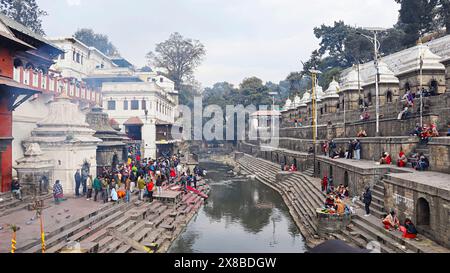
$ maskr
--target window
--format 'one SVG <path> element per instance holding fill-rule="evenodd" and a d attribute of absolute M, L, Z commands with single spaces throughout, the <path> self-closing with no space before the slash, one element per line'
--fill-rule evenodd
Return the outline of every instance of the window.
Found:
<path fill-rule="evenodd" d="M 142 108 L 141 106 L 142 110 L 146 110 L 147 109 L 146 104 L 146 102 L 144 98 L 141 102 L 142 106 Z"/>
<path fill-rule="evenodd" d="M 128 110 L 128 101 L 126 100 L 124 100 L 123 105 L 123 110 Z"/>
<path fill-rule="evenodd" d="M 372 104 L 372 94 L 369 92 L 367 95 L 368 103 L 371 104 Z"/>
<path fill-rule="evenodd" d="M 160 80 L 161 84 L 163 82 L 163 78 L 161 76 Z"/>
<path fill-rule="evenodd" d="M 83 64 L 83 61 L 84 57 L 85 56 L 81 55 L 81 64 Z"/>
<path fill-rule="evenodd" d="M 328 111 L 328 108 L 326 103 L 324 107 L 325 113 L 329 112 Z"/>
<path fill-rule="evenodd" d="M 60 59 L 63 60 L 65 59 L 65 53 L 63 53 L 60 55 Z"/>
<path fill-rule="evenodd" d="M 391 90 L 387 90 L 386 99 L 388 103 L 392 102 L 392 100 L 393 94 Z"/>
<path fill-rule="evenodd" d="M 137 100 L 132 100 L 131 103 L 131 110 L 139 110 L 139 101 Z"/>
<path fill-rule="evenodd" d="M 110 110 L 116 110 L 116 101 L 112 100 L 108 101 L 107 105 L 107 109 Z"/>
<path fill-rule="evenodd" d="M 76 55 L 76 62 L 79 63 L 80 63 L 80 55 L 78 52 Z"/>
<path fill-rule="evenodd" d="M 73 61 L 76 61 L 76 53 L 74 49 L 73 54 Z"/>

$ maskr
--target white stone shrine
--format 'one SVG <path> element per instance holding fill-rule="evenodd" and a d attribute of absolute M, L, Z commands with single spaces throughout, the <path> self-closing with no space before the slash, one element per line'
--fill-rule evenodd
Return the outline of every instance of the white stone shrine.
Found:
<path fill-rule="evenodd" d="M 73 195 L 75 191 L 75 186 L 74 175 L 77 169 L 81 169 L 82 165 L 87 161 L 90 165 L 90 174 L 96 177 L 96 154 L 97 146 L 102 140 L 93 136 L 96 132 L 89 128 L 89 124 L 85 123 L 86 117 L 64 92 L 49 104 L 49 115 L 41 121 L 37 123 L 37 127 L 31 132 L 31 136 L 23 141 L 23 145 L 26 147 L 32 143 L 38 143 L 46 156 L 54 161 L 55 165 L 54 175 L 53 179 L 61 182 L 65 195 Z M 52 186 L 54 181 L 50 181 Z"/>

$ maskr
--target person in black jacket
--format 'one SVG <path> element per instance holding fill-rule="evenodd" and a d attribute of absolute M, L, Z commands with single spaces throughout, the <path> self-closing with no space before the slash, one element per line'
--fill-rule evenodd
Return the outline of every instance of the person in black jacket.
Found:
<path fill-rule="evenodd" d="M 79 197 L 80 195 L 79 190 L 81 183 L 81 179 L 82 179 L 81 177 L 80 170 L 77 170 L 74 176 L 75 182 L 75 193 L 76 197 Z"/>
<path fill-rule="evenodd" d="M 370 186 L 367 186 L 366 190 L 363 195 L 363 203 L 365 204 L 365 208 L 366 214 L 365 216 L 369 216 L 370 214 L 370 206 L 372 199 L 372 194 L 370 188 Z"/>
<path fill-rule="evenodd" d="M 353 157 L 353 152 L 354 146 L 351 140 L 348 143 L 347 150 L 348 154 L 347 152 L 347 159 L 352 159 Z"/>

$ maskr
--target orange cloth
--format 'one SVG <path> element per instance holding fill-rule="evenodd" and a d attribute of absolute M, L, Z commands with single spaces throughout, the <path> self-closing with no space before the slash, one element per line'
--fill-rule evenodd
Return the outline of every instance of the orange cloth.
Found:
<path fill-rule="evenodd" d="M 124 198 L 126 194 L 124 190 L 119 190 L 117 193 L 119 199 Z"/>

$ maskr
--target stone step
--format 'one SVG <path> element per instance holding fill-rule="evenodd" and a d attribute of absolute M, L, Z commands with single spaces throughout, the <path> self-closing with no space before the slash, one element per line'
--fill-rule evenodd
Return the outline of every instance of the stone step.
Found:
<path fill-rule="evenodd" d="M 99 247 L 100 253 L 112 253 L 117 251 L 119 247 L 123 245 L 125 243 L 119 239 L 112 237 L 111 236 L 109 241 L 107 240 L 100 243 L 99 241 Z M 146 223 L 143 221 L 139 222 L 135 222 L 129 230 L 125 232 L 124 236 L 128 237 L 132 237 L 137 231 L 144 227 Z M 121 229 L 119 231 L 123 233 Z"/>
<path fill-rule="evenodd" d="M 20 210 L 27 209 L 28 209 L 28 205 L 32 202 L 32 197 L 29 196 L 24 198 L 23 199 L 22 201 L 18 199 L 13 198 L 11 199 L 7 202 L 2 204 L 2 208 L 0 208 L 0 217 L 3 216 L 13 213 Z M 44 201 L 44 206 L 46 202 L 49 202 L 47 200 L 52 198 L 52 194 L 48 194 L 44 196 L 39 197 Z"/>
<path fill-rule="evenodd" d="M 55 245 L 47 250 L 48 253 L 55 253 L 57 252 L 64 247 L 67 243 L 67 241 L 75 242 L 79 242 L 87 238 L 88 236 L 100 231 L 116 219 L 122 216 L 123 212 L 119 211 L 117 211 L 117 212 L 98 222 L 77 233 L 70 237 L 65 241 L 63 241 Z"/>
<path fill-rule="evenodd" d="M 304 224 L 302 225 L 307 233 L 311 236 L 312 236 L 316 233 L 314 228 L 315 224 L 310 221 L 310 219 L 309 215 L 305 212 L 304 213 L 304 208 L 300 207 L 297 203 L 293 202 L 288 195 L 286 193 L 286 197 L 289 203 L 290 203 L 294 210 L 294 211 L 290 213 L 295 213 L 297 219 L 301 219 L 299 220 Z"/>
<path fill-rule="evenodd" d="M 366 249 L 369 243 L 378 242 L 375 237 L 374 237 L 370 235 L 366 232 L 358 227 L 353 226 L 351 227 L 347 227 L 347 230 L 343 230 L 342 233 L 346 235 L 346 237 L 353 241 L 356 244 L 362 248 Z M 381 253 L 395 253 L 397 252 L 393 249 L 383 244 L 379 243 Z"/>
<path fill-rule="evenodd" d="M 291 182 L 286 182 L 289 186 L 293 188 L 295 193 L 305 202 L 306 201 L 311 209 L 314 213 L 317 208 L 321 207 L 321 202 L 315 195 L 310 193 L 312 192 L 308 192 L 301 183 Z"/>
<path fill-rule="evenodd" d="M 312 185 L 310 183 L 308 180 L 302 177 L 296 177 L 298 178 L 294 178 L 293 183 L 298 186 L 301 187 L 302 191 L 303 191 L 310 194 L 309 195 L 315 200 L 315 205 L 320 207 L 324 204 L 325 196 Z M 292 180 L 287 179 L 289 180 L 287 181 L 292 181 Z"/>
<path fill-rule="evenodd" d="M 377 218 L 377 219 L 381 219 L 385 214 L 387 214 L 386 212 L 378 210 L 379 209 L 374 208 L 374 203 L 371 203 L 370 208 L 370 214 Z M 360 201 L 358 200 L 356 203 L 357 205 L 361 207 L 365 214 L 365 208 L 364 204 Z"/>
<path fill-rule="evenodd" d="M 294 197 L 292 193 L 288 193 L 287 195 L 288 199 L 294 206 L 294 208 L 296 208 L 299 219 L 303 219 L 313 234 L 315 234 L 317 230 L 317 225 L 315 221 L 315 215 L 311 213 L 313 212 L 303 204 L 294 199 Z"/>
<path fill-rule="evenodd" d="M 89 215 L 78 219 L 52 232 L 54 233 L 57 232 L 54 236 L 52 234 L 48 234 L 46 239 L 46 243 L 47 249 L 61 242 L 65 241 L 69 238 L 78 233 L 88 228 L 103 219 L 107 218 L 118 211 L 122 207 L 126 207 L 126 205 L 115 205 L 117 206 L 112 206 L 105 210 L 102 210 L 90 217 Z M 25 253 L 33 253 L 41 251 L 41 245 L 40 239 L 35 242 L 32 247 L 23 247 Z"/>
<path fill-rule="evenodd" d="M 301 205 L 307 210 L 308 214 L 309 215 L 313 216 L 313 209 L 311 208 L 315 207 L 311 204 L 311 202 L 304 194 L 299 191 L 298 191 L 292 186 L 286 182 L 284 182 L 282 183 L 286 185 L 285 187 L 289 190 L 287 190 L 290 195 L 292 201 L 295 202 L 300 202 Z"/>
<path fill-rule="evenodd" d="M 376 196 L 380 199 L 384 200 L 384 191 L 380 191 L 374 188 L 375 189 L 370 190 L 372 191 L 372 196 Z"/>
<path fill-rule="evenodd" d="M 377 203 L 373 202 L 373 199 L 370 205 L 370 209 L 371 211 L 373 210 L 378 212 L 385 213 L 385 211 L 384 206 L 381 205 Z M 362 208 L 366 207 L 365 206 L 363 202 L 359 200 L 358 199 L 356 203 Z"/>
<path fill-rule="evenodd" d="M 137 242 L 140 242 L 144 240 L 150 232 L 152 230 L 148 228 L 143 228 L 135 234 L 135 235 L 131 238 Z M 128 253 L 135 249 L 133 248 L 127 244 L 123 244 L 119 249 L 114 252 L 117 253 Z M 140 253 L 144 253 L 146 252 L 142 249 L 143 250 L 136 250 L 139 251 Z"/>
<path fill-rule="evenodd" d="M 380 232 L 396 241 L 402 245 L 404 245 L 409 249 L 414 252 L 425 253 L 435 252 L 450 253 L 450 250 L 446 248 L 439 245 L 421 234 L 418 234 L 417 239 L 418 240 L 412 239 L 403 238 L 400 232 L 391 231 L 387 231 L 382 224 L 381 221 L 373 217 L 363 217 L 357 214 L 355 217 L 378 230 Z"/>
<path fill-rule="evenodd" d="M 392 249 L 396 252 L 404 253 L 408 250 L 406 246 L 402 245 L 398 242 L 377 229 L 378 228 L 374 226 L 354 217 L 352 220 L 352 224 L 356 227 L 365 232 L 374 238 L 379 242 L 384 245 Z"/>

